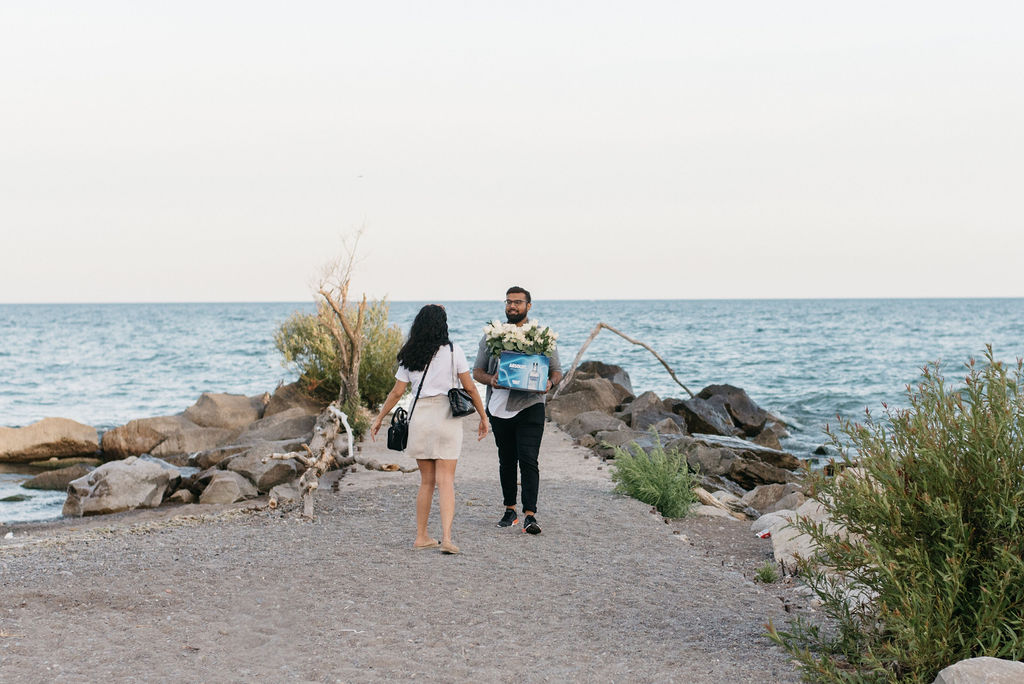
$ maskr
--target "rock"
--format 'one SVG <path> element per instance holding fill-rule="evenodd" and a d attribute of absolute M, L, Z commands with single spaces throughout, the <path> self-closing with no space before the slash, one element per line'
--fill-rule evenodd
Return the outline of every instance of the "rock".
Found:
<path fill-rule="evenodd" d="M 251 449 L 243 455 L 233 457 L 227 465 L 227 470 L 238 473 L 246 478 L 255 485 L 258 491 L 265 493 L 278 484 L 295 479 L 300 473 L 300 466 L 294 459 L 282 460 L 269 460 L 265 463 L 261 460 L 276 451 L 265 446 Z"/>
<path fill-rule="evenodd" d="M 110 513 L 138 508 L 150 508 L 158 506 L 162 500 L 172 476 L 169 470 L 153 462 L 142 460 L 134 456 L 123 460 L 106 463 L 85 476 L 71 482 L 68 486 L 68 495 L 63 508 L 63 515 L 70 517 Z"/>
<path fill-rule="evenodd" d="M 143 461 L 151 462 L 167 470 L 171 477 L 168 486 L 168 491 L 171 492 L 180 487 L 183 480 L 191 477 L 199 472 L 198 468 L 173 464 L 163 459 L 146 454 L 138 458 Z"/>
<path fill-rule="evenodd" d="M 729 472 L 725 475 L 746 489 L 751 489 L 762 484 L 797 482 L 797 475 L 790 471 L 762 462 L 744 458 L 738 458 L 731 464 Z"/>
<path fill-rule="evenodd" d="M 739 430 L 732 424 L 731 418 L 726 411 L 703 399 L 696 397 L 683 401 L 678 401 L 673 404 L 673 412 L 684 417 L 688 431 L 692 434 L 704 434 L 730 436 L 738 434 Z"/>
<path fill-rule="evenodd" d="M 740 438 L 696 433 L 692 435 L 694 439 L 708 445 L 728 448 L 745 458 L 751 459 L 767 463 L 774 466 L 788 470 L 795 470 L 802 467 L 802 462 L 791 454 L 755 444 L 755 443 Z"/>
<path fill-rule="evenodd" d="M 269 395 L 247 397 L 243 395 L 227 394 L 203 393 L 194 405 L 185 410 L 184 417 L 200 427 L 209 428 L 220 428 L 230 430 L 238 430 L 262 418 L 266 404 L 270 399 Z"/>
<path fill-rule="evenodd" d="M 669 415 L 662 420 L 649 426 L 653 430 L 660 435 L 682 435 L 686 433 L 684 427 L 680 425 L 681 421 L 678 416 L 673 415 Z M 641 420 L 642 425 L 645 421 Z"/>
<path fill-rule="evenodd" d="M 241 475 L 237 473 L 228 471 L 216 471 L 204 489 L 200 499 L 200 503 L 207 504 L 227 504 L 255 497 L 259 494 L 254 485 Z"/>
<path fill-rule="evenodd" d="M 623 420 L 630 423 L 633 414 L 647 411 L 655 411 L 661 413 L 669 413 L 662 401 L 655 392 L 649 391 L 638 396 L 628 403 L 624 405 L 622 412 Z"/>
<path fill-rule="evenodd" d="M 778 501 L 771 505 L 765 511 L 769 513 L 781 510 L 797 510 L 809 499 L 800 491 L 793 491 L 781 497 Z"/>
<path fill-rule="evenodd" d="M 755 435 L 761 432 L 767 421 L 771 417 L 769 413 L 755 404 L 743 389 L 730 385 L 709 385 L 699 392 L 697 398 L 708 400 L 719 398 L 735 425 L 748 435 Z"/>
<path fill-rule="evenodd" d="M 797 568 L 799 559 L 810 559 L 815 556 L 817 549 L 809 535 L 801 533 L 787 521 L 785 524 L 774 523 L 770 529 L 774 559 L 788 572 L 793 573 Z M 814 500 L 808 500 L 794 512 L 792 520 L 799 518 L 805 518 L 821 523 L 829 523 L 830 519 L 826 509 L 818 502 Z"/>
<path fill-rule="evenodd" d="M 816 447 L 812 453 L 818 456 L 828 456 L 831 452 L 828 446 L 823 444 Z"/>
<path fill-rule="evenodd" d="M 793 483 L 781 484 L 776 483 L 757 486 L 741 498 L 743 504 L 761 512 L 767 512 L 770 506 L 789 494 L 796 492 L 801 491 L 800 485 Z"/>
<path fill-rule="evenodd" d="M 217 465 L 232 456 L 248 451 L 253 445 L 249 445 L 233 444 L 198 452 L 191 454 L 188 460 L 189 464 L 204 470 Z"/>
<path fill-rule="evenodd" d="M 298 485 L 297 479 L 290 482 L 279 484 L 272 488 L 269 493 L 269 497 L 272 501 L 276 501 L 278 504 L 283 503 L 296 502 L 301 499 L 301 491 Z"/>
<path fill-rule="evenodd" d="M 709 447 L 702 444 L 696 444 L 686 453 L 687 463 L 692 467 L 696 467 L 697 471 L 703 475 L 725 475 L 729 473 L 738 457 L 731 451 L 727 449 Z"/>
<path fill-rule="evenodd" d="M 167 502 L 181 504 L 189 504 L 197 502 L 197 497 L 193 492 L 186 488 L 182 488 L 177 490 L 166 499 Z"/>
<path fill-rule="evenodd" d="M 52 457 L 66 457 L 92 455 L 99 451 L 99 441 L 96 429 L 69 419 L 50 417 L 20 428 L 0 427 L 0 463 L 24 463 Z"/>
<path fill-rule="evenodd" d="M 1019 684 L 1024 681 L 1024 662 L 1014 661 L 989 657 L 977 657 L 964 660 L 949 666 L 939 672 L 933 684 Z"/>
<path fill-rule="evenodd" d="M 635 442 L 642 449 L 646 451 L 652 449 L 654 445 L 654 441 L 649 433 L 625 430 L 617 431 L 601 431 L 594 435 L 599 444 L 593 449 L 606 458 L 613 458 L 615 454 L 615 447 L 621 447 L 632 451 L 631 443 Z"/>
<path fill-rule="evenodd" d="M 299 382 L 294 382 L 279 387 L 270 398 L 263 413 L 263 419 L 293 408 L 301 408 L 305 413 L 318 415 L 326 405 L 312 397 L 304 390 Z"/>
<path fill-rule="evenodd" d="M 564 393 L 548 401 L 547 406 L 547 416 L 560 425 L 566 425 L 581 413 L 592 411 L 601 411 L 610 415 L 620 403 L 610 381 L 602 378 L 594 378 L 580 381 L 574 380 Z"/>
<path fill-rule="evenodd" d="M 291 408 L 254 422 L 244 429 L 233 442 L 239 444 L 253 444 L 258 442 L 300 439 L 308 443 L 312 435 L 312 430 L 318 416 L 309 414 L 300 408 Z"/>
<path fill-rule="evenodd" d="M 123 458 L 149 453 L 167 438 L 184 430 L 199 427 L 181 415 L 137 419 L 106 432 L 102 439 L 102 449 L 107 458 Z"/>
<path fill-rule="evenodd" d="M 99 458 L 83 457 L 78 457 L 62 458 L 52 457 L 46 460 L 29 462 L 29 465 L 34 468 L 41 468 L 49 470 L 57 470 L 70 467 L 74 465 L 84 465 L 92 467 L 99 466 L 102 462 Z"/>
<path fill-rule="evenodd" d="M 565 430 L 569 435 L 576 439 L 584 435 L 592 435 L 600 431 L 615 431 L 627 429 L 626 423 L 602 411 L 587 411 L 576 416 L 566 425 Z"/>
<path fill-rule="evenodd" d="M 147 451 L 155 456 L 164 457 L 190 454 L 211 449 L 233 441 L 240 432 L 236 429 L 197 427 L 189 427 L 168 436 L 156 446 Z"/>
<path fill-rule="evenodd" d="M 588 434 L 584 434 L 576 441 L 580 446 L 586 448 L 592 448 L 597 446 L 598 442 L 596 438 L 592 435 Z"/>
<path fill-rule="evenodd" d="M 769 429 L 764 429 L 754 437 L 752 440 L 755 444 L 776 450 L 782 451 L 782 446 L 779 438 L 775 432 Z"/>
<path fill-rule="evenodd" d="M 83 477 L 93 470 L 93 467 L 82 464 L 78 464 L 65 468 L 41 473 L 22 483 L 22 487 L 28 489 L 64 491 L 72 481 Z"/>
<path fill-rule="evenodd" d="M 717 490 L 721 489 L 730 492 L 740 498 L 747 493 L 740 485 L 722 476 L 716 476 L 700 474 L 700 483 L 703 488 L 709 491 Z M 743 512 L 752 519 L 759 517 L 759 512 L 747 506 L 743 508 Z"/>
<path fill-rule="evenodd" d="M 618 366 L 603 363 L 599 361 L 586 361 L 577 366 L 577 372 L 592 373 L 597 376 L 608 380 L 614 384 L 619 386 L 631 396 L 635 394 L 628 374 L 625 370 Z"/>
<path fill-rule="evenodd" d="M 795 511 L 787 511 L 767 514 L 758 517 L 751 525 L 751 531 L 758 534 L 766 530 L 770 530 L 774 528 L 778 525 L 779 527 L 790 522 L 795 515 Z"/>

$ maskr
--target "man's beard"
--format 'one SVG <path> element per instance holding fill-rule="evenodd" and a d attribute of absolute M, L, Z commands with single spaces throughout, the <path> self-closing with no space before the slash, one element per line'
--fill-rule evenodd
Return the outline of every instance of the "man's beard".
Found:
<path fill-rule="evenodd" d="M 527 312 L 513 314 L 513 313 L 506 312 L 507 322 L 511 324 L 517 324 L 526 319 L 527 315 Z"/>

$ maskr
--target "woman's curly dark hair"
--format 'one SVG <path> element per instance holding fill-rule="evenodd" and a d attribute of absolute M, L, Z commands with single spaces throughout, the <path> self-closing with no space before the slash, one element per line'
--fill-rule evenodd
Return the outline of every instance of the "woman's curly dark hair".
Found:
<path fill-rule="evenodd" d="M 411 327 L 408 339 L 397 354 L 397 361 L 410 371 L 423 371 L 440 346 L 450 344 L 446 312 L 441 305 L 431 304 L 421 308 L 414 320 Z"/>

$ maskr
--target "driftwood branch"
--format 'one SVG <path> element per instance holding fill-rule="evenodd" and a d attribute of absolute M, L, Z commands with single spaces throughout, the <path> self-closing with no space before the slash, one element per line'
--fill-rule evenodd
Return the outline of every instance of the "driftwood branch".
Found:
<path fill-rule="evenodd" d="M 301 444 L 304 452 L 273 453 L 260 460 L 265 463 L 271 460 L 295 460 L 305 468 L 295 484 L 299 489 L 303 502 L 303 517 L 313 518 L 313 500 L 315 492 L 319 486 L 319 479 L 333 466 L 340 468 L 357 463 L 369 470 L 413 472 L 417 467 L 403 467 L 397 464 L 382 464 L 373 459 L 362 457 L 356 453 L 353 434 L 346 414 L 333 402 L 321 412 L 313 429 L 313 437 L 308 444 Z M 347 436 L 347 451 L 338 442 L 343 428 Z M 277 503 L 276 499 L 271 499 L 270 507 L 275 508 Z"/>
<path fill-rule="evenodd" d="M 578 352 L 568 373 L 556 389 L 551 398 L 558 396 L 562 389 L 568 386 L 579 364 L 586 349 L 602 329 L 606 329 L 618 335 L 631 343 L 645 348 L 657 358 L 669 373 L 673 380 L 683 388 L 691 398 L 695 395 L 678 379 L 675 373 L 658 353 L 648 345 L 630 337 L 618 330 L 600 321 L 595 327 Z"/>
<path fill-rule="evenodd" d="M 748 520 L 747 516 L 740 512 L 734 510 L 714 497 L 711 493 L 701 487 L 697 486 L 693 490 L 699 500 L 702 504 L 714 507 L 725 511 L 738 520 Z"/>

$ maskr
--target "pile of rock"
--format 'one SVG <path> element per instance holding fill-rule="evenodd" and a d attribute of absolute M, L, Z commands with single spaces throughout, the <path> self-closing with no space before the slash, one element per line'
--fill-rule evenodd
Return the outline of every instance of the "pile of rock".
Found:
<path fill-rule="evenodd" d="M 548 405 L 548 416 L 566 430 L 580 445 L 591 448 L 606 458 L 613 458 L 615 448 L 635 444 L 647 451 L 654 447 L 655 437 L 667 448 L 676 449 L 686 454 L 688 462 L 697 469 L 708 489 L 722 489 L 739 496 L 757 485 L 799 482 L 800 459 L 782 450 L 779 439 L 788 435 L 783 422 L 754 403 L 744 390 L 730 385 L 710 385 L 691 399 L 660 398 L 652 391 L 635 396 L 627 371 L 617 366 L 591 361 L 580 365 L 570 382 Z"/>
<path fill-rule="evenodd" d="M 548 403 L 548 415 L 577 441 L 605 458 L 614 458 L 616 447 L 652 450 L 657 439 L 665 448 L 681 451 L 701 479 L 700 502 L 693 509 L 698 514 L 753 520 L 752 532 L 772 537 L 774 555 L 784 569 L 795 570 L 797 557 L 808 557 L 812 554 L 811 540 L 788 525 L 798 516 L 824 521 L 828 515 L 820 504 L 804 496 L 800 460 L 782 449 L 780 439 L 789 435 L 783 421 L 757 405 L 743 389 L 729 385 L 710 385 L 690 399 L 659 398 L 653 391 L 635 395 L 627 372 L 620 367 L 597 362 L 582 363 L 568 385 Z"/>
<path fill-rule="evenodd" d="M 294 459 L 262 461 L 271 454 L 297 452 L 309 441 L 321 405 L 308 397 L 294 384 L 282 386 L 272 395 L 250 396 L 204 393 L 195 404 L 179 414 L 135 420 L 106 432 L 99 441 L 96 429 L 64 419 L 49 418 L 24 428 L 0 428 L 0 462 L 65 465 L 25 482 L 27 488 L 67 489 L 68 497 L 63 507 L 64 516 L 80 516 L 157 506 L 166 501 L 178 503 L 233 503 L 278 489 L 276 498 L 282 501 L 299 497 L 294 482 L 304 469 Z M 339 448 L 340 453 L 347 452 L 347 440 Z"/>

